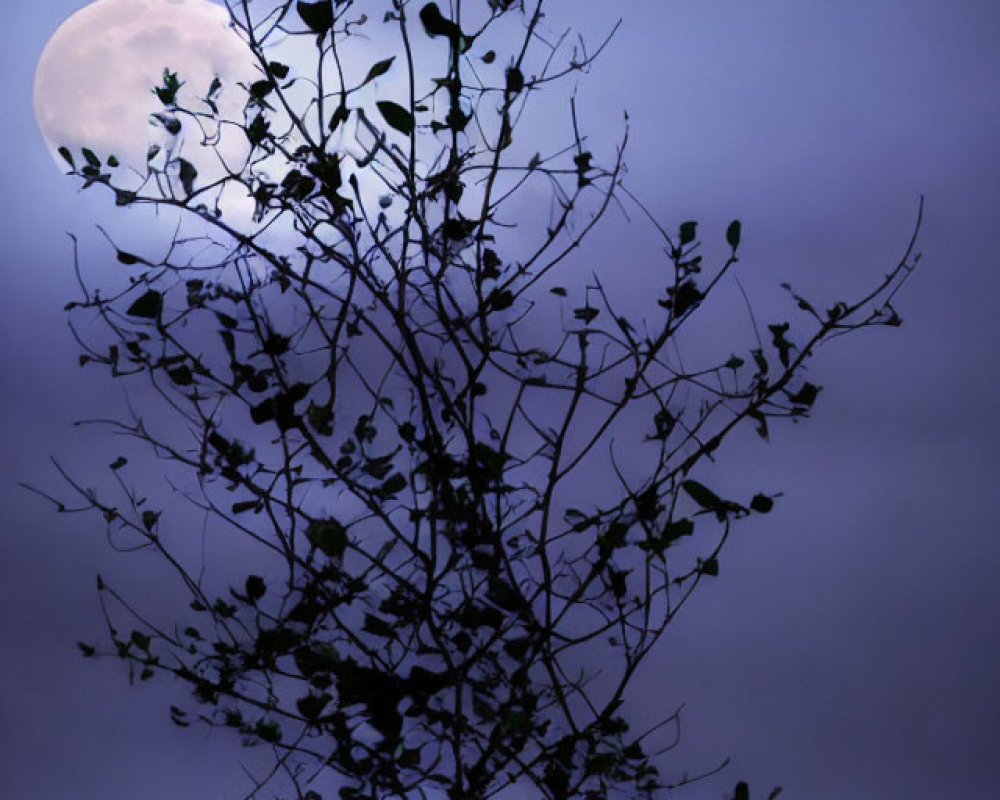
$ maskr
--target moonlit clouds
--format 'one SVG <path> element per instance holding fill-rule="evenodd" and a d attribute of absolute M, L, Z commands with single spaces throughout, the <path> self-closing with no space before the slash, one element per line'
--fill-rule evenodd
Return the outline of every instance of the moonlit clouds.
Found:
<path fill-rule="evenodd" d="M 165 131 L 150 124 L 150 114 L 164 109 L 151 89 L 162 84 L 164 68 L 172 69 L 184 83 L 177 96 L 179 106 L 206 111 L 210 110 L 202 101 L 216 76 L 223 84 L 216 99 L 221 119 L 242 122 L 245 93 L 236 83 L 254 80 L 257 76 L 247 47 L 230 27 L 227 9 L 204 0 L 98 0 L 72 15 L 52 36 L 41 55 L 35 77 L 34 100 L 37 122 L 52 152 L 62 145 L 77 153 L 86 146 L 103 158 L 113 154 L 128 168 L 143 175 L 149 145 L 168 145 L 192 162 L 204 177 L 220 173 L 220 157 L 228 167 L 237 167 L 246 154 L 246 139 L 236 127 L 223 125 L 218 150 L 201 146 L 203 135 L 191 119 L 182 119 L 183 130 L 175 141 Z"/>

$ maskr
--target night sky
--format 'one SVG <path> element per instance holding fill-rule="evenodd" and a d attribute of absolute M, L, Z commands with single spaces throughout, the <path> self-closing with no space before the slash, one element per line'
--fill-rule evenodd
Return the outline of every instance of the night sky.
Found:
<path fill-rule="evenodd" d="M 717 474 L 732 487 L 785 492 L 772 514 L 739 527 L 715 582 L 704 586 L 642 675 L 632 711 L 685 704 L 684 742 L 662 765 L 667 778 L 705 769 L 732 755 L 730 769 L 676 797 L 719 799 L 742 777 L 759 796 L 780 783 L 787 797 L 814 800 L 995 798 L 1000 780 L 1000 532 L 996 521 L 1000 456 L 1000 323 L 1000 5 L 993 0 L 619 0 L 563 0 L 552 5 L 550 26 L 572 25 L 594 41 L 621 15 L 624 26 L 577 93 L 581 116 L 597 145 L 615 141 L 627 108 L 632 126 L 628 185 L 669 229 L 690 218 L 719 241 L 732 217 L 744 223 L 740 279 L 765 322 L 795 317 L 781 280 L 826 304 L 858 294 L 896 264 L 913 229 L 920 194 L 927 196 L 921 265 L 896 303 L 905 325 L 838 340 L 813 359 L 809 379 L 825 386 L 811 420 L 777 427 L 768 446 L 747 435 L 723 452 Z M 98 371 L 80 371 L 62 307 L 76 296 L 68 231 L 79 234 L 92 268 L 107 256 L 93 225 L 126 223 L 56 170 L 32 118 L 33 69 L 49 34 L 83 3 L 73 0 L 10 4 L 2 34 L 0 89 L 3 102 L 0 329 L 0 798 L 5 800 L 239 798 L 250 786 L 238 763 L 250 757 L 227 733 L 173 727 L 166 706 L 186 697 L 184 687 L 163 682 L 129 688 L 121 662 L 82 660 L 74 643 L 103 633 L 93 575 L 106 573 L 127 591 L 159 593 L 155 559 L 112 553 L 98 518 L 60 516 L 17 482 L 56 487 L 50 454 L 80 469 L 102 465 L 107 437 L 71 423 L 122 406 L 121 390 Z M 582 258 L 619 265 L 623 289 L 638 292 L 663 269 L 643 223 L 612 213 Z M 749 346 L 744 319 L 718 322 L 737 345 Z"/>

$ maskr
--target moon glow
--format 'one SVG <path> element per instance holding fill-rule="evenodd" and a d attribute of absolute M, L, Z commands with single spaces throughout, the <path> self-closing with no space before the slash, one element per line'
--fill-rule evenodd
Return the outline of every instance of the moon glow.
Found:
<path fill-rule="evenodd" d="M 208 112 L 210 108 L 202 101 L 217 76 L 223 87 L 215 98 L 221 119 L 242 122 L 245 94 L 236 82 L 251 82 L 256 76 L 247 47 L 229 25 L 227 9 L 204 0 L 98 0 L 75 13 L 60 26 L 46 44 L 37 67 L 34 85 L 34 108 L 40 131 L 61 167 L 66 165 L 56 154 L 59 147 L 67 147 L 74 155 L 87 146 L 103 159 L 111 154 L 140 177 L 146 173 L 147 153 L 151 145 L 184 147 L 184 154 L 204 176 L 220 171 L 220 156 L 226 165 L 235 166 L 246 153 L 246 140 L 237 127 L 222 126 L 218 151 L 200 145 L 205 135 L 191 119 L 182 118 L 182 130 L 176 138 L 151 123 L 150 114 L 164 109 L 152 89 L 163 84 L 164 69 L 175 72 L 183 85 L 177 95 L 178 106 Z"/>

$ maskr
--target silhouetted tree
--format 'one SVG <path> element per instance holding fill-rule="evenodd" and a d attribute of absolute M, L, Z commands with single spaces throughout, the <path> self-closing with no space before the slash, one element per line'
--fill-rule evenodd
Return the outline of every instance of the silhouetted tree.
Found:
<path fill-rule="evenodd" d="M 822 307 L 791 291 L 803 324 L 777 323 L 721 363 L 684 364 L 677 340 L 739 261 L 741 224 L 728 225 L 721 264 L 703 261 L 696 221 L 663 228 L 622 185 L 624 140 L 609 156 L 592 154 L 568 99 L 565 133 L 555 146 L 523 120 L 555 82 L 587 71 L 597 54 L 541 31 L 544 0 L 435 3 L 231 2 L 232 22 L 256 60 L 260 79 L 246 86 L 208 86 L 199 108 L 177 104 L 183 73 L 165 71 L 156 121 L 170 133 L 197 124 L 211 149 L 228 128 L 241 128 L 247 156 L 209 180 L 181 151 L 151 152 L 139 186 L 127 186 L 112 154 L 62 151 L 76 177 L 114 191 L 118 205 L 178 209 L 210 233 L 176 237 L 162 259 L 115 250 L 129 283 L 111 292 L 84 287 L 70 317 L 88 363 L 153 388 L 173 416 L 144 411 L 107 423 L 154 453 L 180 493 L 205 514 L 207 534 L 235 530 L 261 550 L 260 568 L 224 582 L 179 550 L 168 524 L 176 509 L 156 506 L 135 483 L 150 479 L 123 455 L 109 466 L 116 484 L 95 491 L 63 469 L 79 499 L 58 508 L 103 513 L 112 536 L 159 554 L 190 591 L 190 608 L 160 622 L 99 579 L 111 648 L 80 647 L 121 657 L 142 681 L 166 672 L 193 689 L 194 701 L 170 709 L 174 722 L 227 727 L 274 752 L 273 770 L 257 778 L 256 792 L 273 778 L 316 800 L 319 776 L 338 775 L 343 799 L 415 797 L 486 798 L 517 784 L 544 798 L 654 797 L 667 783 L 656 766 L 679 736 L 679 712 L 665 709 L 660 724 L 637 731 L 622 710 L 634 675 L 699 584 L 716 574 L 732 526 L 773 507 L 773 494 L 733 497 L 697 476 L 735 428 L 750 423 L 765 440 L 775 420 L 806 416 L 821 390 L 802 375 L 820 344 L 845 333 L 900 322 L 891 300 L 916 263 L 911 240 L 901 261 L 859 298 Z M 612 205 L 619 202 L 643 214 L 662 236 L 664 268 L 641 311 L 619 309 L 603 269 L 584 279 L 560 272 Z M 246 116 L 236 122 L 218 119 L 214 99 L 220 90 L 246 92 Z M 351 49 L 375 25 L 376 45 L 396 48 L 358 67 Z M 252 198 L 253 222 L 226 214 L 226 195 Z M 548 193 L 550 216 L 539 218 L 535 186 Z"/>

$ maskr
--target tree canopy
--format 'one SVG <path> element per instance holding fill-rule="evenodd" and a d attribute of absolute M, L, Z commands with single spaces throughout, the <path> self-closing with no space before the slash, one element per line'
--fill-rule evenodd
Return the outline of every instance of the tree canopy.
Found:
<path fill-rule="evenodd" d="M 634 676 L 699 584 L 718 575 L 726 541 L 742 519 L 771 512 L 777 493 L 765 489 L 737 498 L 701 474 L 734 430 L 750 425 L 764 441 L 776 422 L 808 416 L 821 391 L 804 373 L 821 344 L 870 327 L 900 325 L 893 298 L 916 265 L 915 232 L 901 259 L 854 299 L 820 304 L 788 286 L 790 319 L 763 323 L 724 360 L 695 365 L 683 358 L 680 339 L 738 267 L 743 250 L 740 220 L 709 234 L 722 257 L 707 259 L 696 220 L 661 224 L 627 188 L 623 169 L 628 133 L 611 153 L 592 153 L 567 86 L 589 70 L 608 39 L 591 48 L 551 29 L 543 0 L 460 2 L 242 2 L 229 3 L 233 23 L 259 67 L 259 80 L 239 87 L 212 83 L 195 109 L 176 104 L 183 69 L 166 64 L 155 122 L 174 135 L 194 125 L 210 148 L 227 125 L 243 129 L 248 153 L 239 167 L 206 179 L 179 150 L 151 151 L 138 188 L 124 185 L 115 154 L 61 151 L 76 179 L 112 191 L 118 206 L 176 208 L 201 228 L 195 236 L 179 232 L 163 257 L 127 252 L 112 243 L 124 280 L 96 288 L 77 262 L 82 295 L 68 307 L 84 365 L 150 388 L 149 407 L 105 424 L 157 458 L 176 492 L 204 518 L 208 536 L 236 533 L 257 548 L 253 572 L 199 564 L 175 523 L 177 508 L 149 499 L 150 476 L 124 449 L 98 491 L 63 469 L 74 499 L 57 498 L 59 510 L 89 509 L 103 515 L 115 543 L 153 551 L 171 566 L 191 596 L 188 608 L 147 610 L 98 579 L 108 625 L 108 645 L 80 644 L 85 655 L 117 655 L 140 681 L 171 674 L 193 693 L 169 710 L 174 723 L 219 726 L 273 752 L 273 767 L 254 782 L 312 800 L 333 784 L 343 799 L 416 797 L 487 798 L 517 786 L 545 798 L 653 797 L 697 778 L 665 778 L 665 757 L 679 737 L 679 709 L 664 709 L 660 723 L 637 730 L 626 711 Z M 662 269 L 644 308 L 622 307 L 614 288 L 615 264 L 597 265 L 589 276 L 568 268 L 602 218 L 619 205 L 651 225 L 662 241 Z M 221 120 L 215 101 L 220 91 L 246 94 L 244 119 Z M 563 130 L 541 130 L 533 120 L 546 103 L 566 109 Z M 233 222 L 226 214 L 226 192 L 252 200 L 252 221 Z M 379 58 L 358 63 L 360 43 L 385 49 Z"/>

